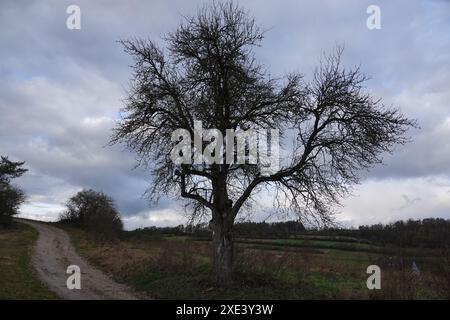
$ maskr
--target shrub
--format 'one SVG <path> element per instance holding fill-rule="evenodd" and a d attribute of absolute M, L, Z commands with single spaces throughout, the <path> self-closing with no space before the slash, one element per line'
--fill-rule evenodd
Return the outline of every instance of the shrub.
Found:
<path fill-rule="evenodd" d="M 116 241 L 123 228 L 123 225 L 113 199 L 103 193 L 92 190 L 84 190 L 79 192 L 67 201 L 66 205 L 67 209 L 60 215 L 60 222 L 72 225 L 84 229 L 98 241 L 104 242 L 107 241 Z"/>
<path fill-rule="evenodd" d="M 0 225 L 8 226 L 11 221 L 11 217 L 18 213 L 18 208 L 25 200 L 25 195 L 23 191 L 14 186 L 7 185 L 7 186 L 0 185 Z"/>

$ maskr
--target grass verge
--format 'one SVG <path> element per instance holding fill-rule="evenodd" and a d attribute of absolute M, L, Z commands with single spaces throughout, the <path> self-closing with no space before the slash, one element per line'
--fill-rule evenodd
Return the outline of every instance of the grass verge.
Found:
<path fill-rule="evenodd" d="M 36 231 L 30 227 L 21 223 L 14 223 L 11 228 L 5 229 L 0 229 L 0 299 L 58 299 L 56 295 L 47 289 L 45 285 L 37 278 L 31 264 L 32 249 L 38 235 Z"/>

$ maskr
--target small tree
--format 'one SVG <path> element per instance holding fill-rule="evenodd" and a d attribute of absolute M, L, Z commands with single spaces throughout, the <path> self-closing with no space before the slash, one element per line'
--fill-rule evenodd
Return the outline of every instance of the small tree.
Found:
<path fill-rule="evenodd" d="M 113 200 L 108 196 L 101 192 L 97 192 L 93 190 L 84 190 L 79 192 L 67 201 L 66 205 L 67 209 L 60 215 L 60 222 L 70 224 L 84 229 L 100 241 L 111 241 L 116 240 L 119 234 L 123 230 L 123 225 Z"/>
<path fill-rule="evenodd" d="M 135 62 L 132 84 L 122 119 L 114 133 L 112 142 L 123 142 L 138 155 L 141 164 L 150 166 L 155 178 L 149 194 L 156 199 L 162 194 L 177 194 L 186 199 L 194 219 L 202 215 L 210 215 L 212 219 L 215 273 L 219 282 L 228 282 L 231 276 L 233 248 L 232 233 L 234 221 L 243 207 L 252 205 L 252 197 L 265 187 L 275 196 L 275 208 L 285 208 L 297 213 L 300 219 L 327 223 L 331 221 L 330 206 L 348 193 L 348 187 L 358 181 L 358 171 L 380 162 L 382 153 L 393 151 L 393 146 L 408 141 L 402 136 L 414 122 L 406 118 L 397 110 L 386 107 L 364 90 L 365 77 L 358 68 L 348 70 L 342 66 L 340 49 L 323 60 L 310 83 L 306 83 L 300 74 L 293 73 L 282 79 L 271 78 L 253 57 L 252 48 L 260 44 L 263 34 L 248 14 L 229 2 L 203 7 L 195 17 L 189 18 L 166 38 L 168 45 L 166 55 L 153 41 L 137 39 L 122 41 L 126 52 L 133 56 Z M 173 150 L 172 133 L 180 128 L 186 130 L 195 141 L 195 120 L 201 120 L 205 129 L 218 129 L 224 137 L 228 129 L 242 131 L 252 128 L 278 129 L 281 137 L 291 137 L 295 144 L 289 148 L 287 143 L 281 143 L 284 160 L 279 170 L 269 175 L 262 174 L 262 165 L 236 162 L 175 165 L 170 156 Z M 219 151 L 226 159 L 227 147 Z M 200 153 L 207 148 L 206 142 Z"/>
<path fill-rule="evenodd" d="M 22 190 L 11 184 L 11 180 L 19 177 L 25 173 L 28 170 L 23 168 L 24 162 L 13 162 L 2 156 L 0 162 L 0 224 L 5 225 L 9 224 L 12 216 L 18 214 L 18 209 L 21 204 L 25 201 L 25 194 Z"/>

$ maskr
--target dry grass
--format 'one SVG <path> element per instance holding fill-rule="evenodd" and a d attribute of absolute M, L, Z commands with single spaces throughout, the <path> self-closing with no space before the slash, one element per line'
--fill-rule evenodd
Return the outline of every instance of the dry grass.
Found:
<path fill-rule="evenodd" d="M 118 279 L 147 292 L 155 298 L 173 299 L 225 299 L 229 298 L 242 299 L 249 298 L 284 299 L 412 299 L 445 298 L 449 288 L 445 285 L 446 275 L 438 272 L 435 257 L 426 263 L 420 260 L 421 276 L 416 276 L 411 271 L 411 257 L 396 256 L 394 259 L 384 255 L 326 249 L 315 250 L 300 248 L 284 248 L 242 244 L 236 245 L 235 260 L 235 281 L 227 288 L 218 288 L 211 280 L 210 242 L 197 241 L 187 238 L 166 238 L 141 241 L 123 241 L 114 245 L 98 246 L 89 241 L 81 231 L 71 231 L 77 247 L 89 260 Z M 367 275 L 366 269 L 369 264 L 378 264 L 382 270 L 382 290 L 368 290 L 366 286 Z"/>

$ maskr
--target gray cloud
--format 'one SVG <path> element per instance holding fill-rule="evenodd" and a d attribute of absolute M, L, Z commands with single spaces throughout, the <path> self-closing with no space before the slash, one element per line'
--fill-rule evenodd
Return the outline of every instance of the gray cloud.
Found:
<path fill-rule="evenodd" d="M 66 199 L 81 188 L 101 189 L 115 198 L 129 228 L 152 224 L 175 224 L 183 222 L 179 204 L 168 198 L 155 207 L 150 207 L 142 195 L 151 182 L 150 174 L 142 168 L 134 169 L 135 160 L 133 155 L 122 150 L 120 146 L 105 147 L 122 103 L 129 78 L 131 61 L 115 41 L 133 36 L 153 38 L 163 44 L 162 36 L 176 27 L 184 15 L 192 15 L 203 1 L 75 1 L 82 9 L 82 30 L 72 31 L 65 27 L 66 7 L 74 2 L 50 0 L 37 2 L 1 1 L 0 9 L 0 153 L 26 162 L 31 171 L 18 181 L 31 197 L 23 209 L 24 215 L 53 219 Z M 323 52 L 329 51 L 337 44 L 345 44 L 344 63 L 349 66 L 361 65 L 362 70 L 373 77 L 367 84 L 374 95 L 383 98 L 386 104 L 400 107 L 405 114 L 418 120 L 422 128 L 410 132 L 413 142 L 400 148 L 392 155 L 386 155 L 385 164 L 365 173 L 362 185 L 355 188 L 356 196 L 345 200 L 340 219 L 352 223 L 386 221 L 392 218 L 427 216 L 450 216 L 449 190 L 450 162 L 450 46 L 450 3 L 446 1 L 378 1 L 382 15 L 382 30 L 371 31 L 366 28 L 366 7 L 374 1 L 285 1 L 281 3 L 265 3 L 253 0 L 239 2 L 253 14 L 260 25 L 268 30 L 261 48 L 256 49 L 257 56 L 274 75 L 282 75 L 293 70 L 300 71 L 308 78 Z M 414 210 L 418 207 L 426 211 L 420 214 Z M 370 215 L 363 212 L 372 208 L 374 212 Z M 406 200 L 417 199 L 413 206 Z"/>

